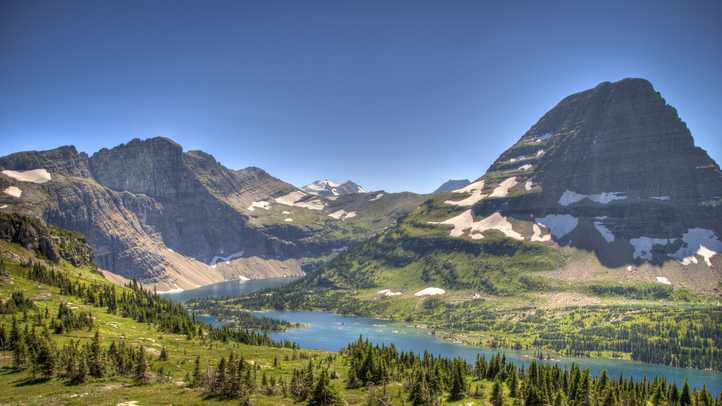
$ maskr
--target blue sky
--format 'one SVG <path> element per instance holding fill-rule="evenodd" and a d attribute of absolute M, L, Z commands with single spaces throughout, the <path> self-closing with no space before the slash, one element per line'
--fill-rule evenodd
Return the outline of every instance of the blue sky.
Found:
<path fill-rule="evenodd" d="M 647 77 L 688 124 L 697 143 L 720 163 L 722 152 L 720 137 L 722 94 L 722 1 L 489 2 L 475 1 L 235 1 L 49 1 L 11 0 L 0 2 L 0 155 L 27 149 L 46 149 L 70 143 L 89 153 L 139 137 L 169 136 L 188 149 L 204 149 L 230 168 L 258 166 L 298 186 L 326 176 L 341 181 L 352 179 L 371 189 L 430 191 L 448 178 L 476 178 L 546 111 L 568 94 L 625 77 Z"/>

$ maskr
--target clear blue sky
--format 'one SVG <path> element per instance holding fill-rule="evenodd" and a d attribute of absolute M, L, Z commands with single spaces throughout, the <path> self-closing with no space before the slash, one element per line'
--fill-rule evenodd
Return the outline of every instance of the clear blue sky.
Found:
<path fill-rule="evenodd" d="M 633 76 L 648 78 L 689 125 L 697 143 L 719 162 L 722 157 L 722 1 L 487 2 L 479 1 L 297 1 L 58 1 L 4 0 L 0 6 L 0 155 L 26 149 L 46 149 L 70 143 L 89 153 L 136 138 L 166 135 L 189 149 L 204 149 L 231 169 L 256 165 L 283 179 L 299 185 L 324 177 L 340 180 L 352 179 L 371 189 L 430 191 L 448 178 L 477 178 L 492 161 L 562 97 L 604 82 Z"/>

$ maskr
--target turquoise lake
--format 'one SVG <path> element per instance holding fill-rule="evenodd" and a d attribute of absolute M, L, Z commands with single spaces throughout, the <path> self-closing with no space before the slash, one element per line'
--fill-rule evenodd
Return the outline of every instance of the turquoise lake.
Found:
<path fill-rule="evenodd" d="M 478 353 L 488 358 L 499 352 L 505 353 L 507 359 L 516 364 L 526 366 L 532 361 L 531 354 L 519 351 L 490 349 L 449 342 L 403 323 L 362 317 L 344 316 L 327 312 L 277 311 L 259 312 L 263 316 L 304 324 L 304 327 L 271 334 L 274 339 L 293 341 L 303 348 L 315 349 L 327 351 L 338 351 L 362 335 L 377 344 L 394 344 L 398 350 L 420 353 L 427 351 L 432 354 L 451 358 L 460 357 L 472 362 Z M 700 387 L 704 384 L 717 397 L 722 391 L 722 373 L 692 369 L 676 368 L 631 361 L 584 358 L 563 358 L 555 360 L 537 361 L 567 367 L 573 364 L 590 369 L 595 376 L 605 369 L 612 378 L 620 376 L 651 380 L 656 376 L 661 376 L 680 385 L 687 379 L 692 387 Z M 248 281 L 230 281 L 183 292 L 164 295 L 174 300 L 181 301 L 205 297 L 232 297 L 262 289 L 280 286 L 290 283 L 292 278 Z M 212 324 L 217 323 L 213 318 L 203 317 L 201 319 Z"/>

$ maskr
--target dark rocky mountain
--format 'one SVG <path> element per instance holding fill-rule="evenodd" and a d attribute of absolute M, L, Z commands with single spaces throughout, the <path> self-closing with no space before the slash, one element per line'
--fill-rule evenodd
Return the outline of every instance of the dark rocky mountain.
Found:
<path fill-rule="evenodd" d="M 47 151 L 21 152 L 0 158 L 0 212 L 15 212 L 40 218 L 48 223 L 83 234 L 93 249 L 97 265 L 120 277 L 137 279 L 147 285 L 155 285 L 161 290 L 193 287 L 234 278 L 256 278 L 299 275 L 305 259 L 325 256 L 381 230 L 394 219 L 386 213 L 397 210 L 410 211 L 421 199 L 392 194 L 380 199 L 358 194 L 359 198 L 336 202 L 308 194 L 258 168 L 231 170 L 218 163 L 212 156 L 200 151 L 184 152 L 181 146 L 165 137 L 145 140 L 137 139 L 110 149 L 103 149 L 90 156 L 69 146 Z"/>
<path fill-rule="evenodd" d="M 360 288 L 385 283 L 382 288 L 404 288 L 383 281 L 397 280 L 399 274 L 408 273 L 407 282 L 423 283 L 431 272 L 447 272 L 454 283 L 444 280 L 442 287 L 478 286 L 487 291 L 525 289 L 529 281 L 542 273 L 523 276 L 523 271 L 548 272 L 547 276 L 567 282 L 634 281 L 680 286 L 719 295 L 722 278 L 722 240 L 722 173 L 718 165 L 695 143 L 686 125 L 647 80 L 627 79 L 612 83 L 604 82 L 592 89 L 568 96 L 548 112 L 492 164 L 484 175 L 468 185 L 448 193 L 436 193 L 391 230 L 344 254 L 312 279 L 319 285 Z M 419 282 L 414 274 L 418 269 L 428 269 Z"/>
<path fill-rule="evenodd" d="M 452 179 L 445 182 L 436 189 L 432 194 L 442 193 L 449 192 L 465 187 L 471 183 L 468 179 L 460 179 L 456 180 Z"/>
<path fill-rule="evenodd" d="M 722 171 L 704 150 L 696 146 L 687 126 L 648 81 L 640 79 L 627 79 L 613 83 L 605 82 L 592 89 L 569 96 L 547 113 L 515 144 L 501 155 L 478 181 L 485 184 L 477 192 L 481 198 L 472 207 L 474 218 L 485 218 L 495 213 L 520 221 L 534 220 L 533 224 L 550 231 L 556 242 L 594 251 L 605 266 L 619 266 L 647 261 L 659 264 L 670 260 L 685 261 L 706 260 L 710 251 L 722 252 Z"/>

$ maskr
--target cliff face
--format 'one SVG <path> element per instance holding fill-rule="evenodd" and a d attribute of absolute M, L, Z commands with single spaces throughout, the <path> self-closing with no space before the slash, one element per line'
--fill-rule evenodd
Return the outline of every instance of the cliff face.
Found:
<path fill-rule="evenodd" d="M 385 213 L 397 210 L 399 205 L 410 208 L 408 202 L 415 199 L 391 194 L 379 199 L 360 195 L 341 204 L 313 197 L 257 168 L 230 170 L 219 163 L 210 155 L 200 151 L 184 152 L 181 146 L 166 138 L 155 138 L 141 141 L 137 139 L 110 149 L 103 149 L 89 157 L 69 146 L 53 150 L 23 152 L 0 158 L 0 191 L 0 212 L 16 212 L 40 218 L 51 224 L 82 233 L 93 248 L 96 263 L 102 268 L 121 276 L 163 289 L 187 288 L 239 277 L 256 278 L 300 275 L 304 258 L 325 256 L 372 232 L 379 230 L 393 218 Z M 348 214 L 349 220 L 329 216 L 330 212 L 352 207 L 360 213 Z M 369 206 L 373 224 L 360 212 Z"/>
<path fill-rule="evenodd" d="M 472 208 L 472 223 L 498 213 L 527 239 L 541 241 L 548 236 L 559 243 L 594 251 L 604 265 L 613 266 L 650 262 L 658 264 L 668 261 L 698 262 L 710 256 L 707 251 L 722 252 L 722 172 L 705 151 L 695 145 L 688 128 L 648 81 L 640 79 L 627 79 L 614 83 L 605 82 L 592 89 L 569 96 L 547 113 L 491 165 L 486 174 L 471 185 L 457 191 L 467 198 L 451 199 L 451 203 Z M 472 229 L 468 237 L 482 237 Z"/>
<path fill-rule="evenodd" d="M 31 217 L 12 214 L 0 213 L 0 240 L 21 245 L 25 248 L 40 254 L 54 262 L 63 259 L 76 266 L 93 265 L 92 251 L 87 245 L 85 240 L 81 235 L 43 224 L 38 220 Z"/>

